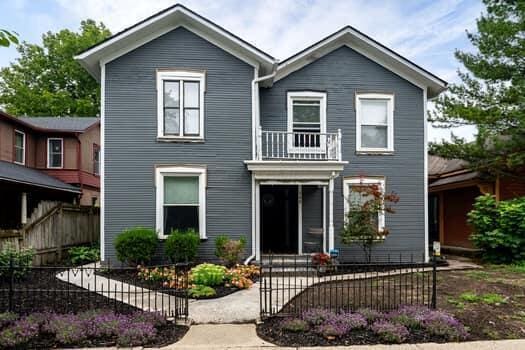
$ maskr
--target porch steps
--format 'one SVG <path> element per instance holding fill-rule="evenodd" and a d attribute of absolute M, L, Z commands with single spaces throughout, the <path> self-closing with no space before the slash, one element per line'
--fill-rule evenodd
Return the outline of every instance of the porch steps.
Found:
<path fill-rule="evenodd" d="M 291 272 L 304 272 L 305 274 L 317 271 L 316 270 L 315 266 L 312 265 L 311 260 L 311 254 L 303 254 L 301 255 L 262 255 L 260 263 L 263 272 L 268 272 L 271 268 L 272 274 L 276 273 L 277 274 Z"/>

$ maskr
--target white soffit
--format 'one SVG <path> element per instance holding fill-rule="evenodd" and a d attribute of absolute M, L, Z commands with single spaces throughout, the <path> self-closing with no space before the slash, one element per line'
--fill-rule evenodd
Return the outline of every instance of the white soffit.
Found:
<path fill-rule="evenodd" d="M 201 37 L 260 70 L 263 74 L 271 72 L 275 64 L 275 59 L 262 51 L 219 26 L 181 5 L 175 5 L 156 14 L 116 34 L 104 41 L 75 56 L 76 60 L 98 80 L 100 79 L 100 65 L 107 63 L 119 57 L 176 28 L 181 26 Z"/>
<path fill-rule="evenodd" d="M 305 49 L 283 61 L 278 66 L 275 81 L 282 79 L 294 72 L 337 49 L 343 46 L 347 46 L 366 57 L 379 64 L 417 86 L 423 89 L 427 88 L 428 98 L 433 98 L 446 89 L 447 82 L 441 79 L 406 59 L 362 33 L 351 27 L 346 27 Z"/>

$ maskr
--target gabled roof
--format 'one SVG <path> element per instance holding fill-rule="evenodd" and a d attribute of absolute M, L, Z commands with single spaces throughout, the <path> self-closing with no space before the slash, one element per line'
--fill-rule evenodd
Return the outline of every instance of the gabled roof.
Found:
<path fill-rule="evenodd" d="M 438 177 L 453 173 L 457 173 L 459 171 L 467 170 L 468 172 L 467 164 L 464 160 L 458 159 L 446 159 L 438 156 L 432 155 L 428 155 L 428 175 L 432 177 Z"/>
<path fill-rule="evenodd" d="M 374 61 L 419 87 L 427 89 L 427 97 L 431 99 L 447 88 L 447 82 L 393 51 L 365 34 L 350 26 L 347 26 L 295 54 L 283 61 L 279 63 L 275 80 L 277 81 L 296 71 L 342 46 L 347 46 L 368 58 Z"/>
<path fill-rule="evenodd" d="M 98 117 L 19 117 L 20 120 L 29 124 L 34 127 L 44 129 L 56 131 L 78 132 L 82 132 L 101 121 Z"/>
<path fill-rule="evenodd" d="M 0 117 L 9 121 L 15 124 L 20 125 L 39 132 L 49 132 L 72 133 L 81 133 L 94 126 L 100 123 L 100 118 L 96 117 L 21 117 L 17 118 L 0 110 Z"/>
<path fill-rule="evenodd" d="M 273 57 L 218 25 L 181 5 L 177 4 L 157 13 L 89 48 L 74 57 L 99 81 L 100 76 L 100 64 L 109 62 L 138 47 L 180 26 L 184 27 L 251 65 L 259 68 L 262 75 L 270 73 L 274 68 L 276 61 Z"/>
<path fill-rule="evenodd" d="M 0 161 L 0 181 L 4 181 L 40 187 L 48 189 L 57 190 L 75 193 L 81 193 L 80 188 L 74 187 L 40 171 L 10 162 Z"/>

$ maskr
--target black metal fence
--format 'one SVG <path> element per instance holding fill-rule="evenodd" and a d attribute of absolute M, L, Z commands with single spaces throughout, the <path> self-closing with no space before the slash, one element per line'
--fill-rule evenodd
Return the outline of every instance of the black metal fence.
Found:
<path fill-rule="evenodd" d="M 403 305 L 423 305 L 432 308 L 436 308 L 436 259 L 432 259 L 429 263 L 414 261 L 413 257 L 390 260 L 389 256 L 387 261 L 379 263 L 338 263 L 333 261 L 324 264 L 314 263 L 310 257 L 294 256 L 269 256 L 261 262 L 260 317 L 300 315 L 305 309 L 320 308 L 336 311 L 354 311 L 360 308 L 371 308 L 377 310 L 391 310 Z"/>
<path fill-rule="evenodd" d="M 148 269 L 157 269 L 158 274 L 150 274 L 153 278 L 147 280 L 139 275 L 139 269 L 111 265 L 103 266 L 92 264 L 79 267 L 32 267 L 18 266 L 12 262 L 0 267 L 0 312 L 9 310 L 21 314 L 43 311 L 68 312 L 79 312 L 97 308 L 104 309 L 110 309 L 124 313 L 140 310 L 158 312 L 170 318 L 182 319 L 188 317 L 188 278 L 189 266 L 185 264 L 154 266 Z"/>

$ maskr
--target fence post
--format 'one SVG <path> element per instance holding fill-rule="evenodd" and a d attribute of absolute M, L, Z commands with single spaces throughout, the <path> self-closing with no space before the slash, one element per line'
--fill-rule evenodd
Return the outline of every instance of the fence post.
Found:
<path fill-rule="evenodd" d="M 431 307 L 432 309 L 436 309 L 437 299 L 437 260 L 435 254 L 433 254 L 432 259 L 432 294 Z"/>
<path fill-rule="evenodd" d="M 8 309 L 11 313 L 13 311 L 13 307 L 14 287 L 14 265 L 13 256 L 14 255 L 10 254 L 9 269 L 9 286 L 8 305 Z"/>

